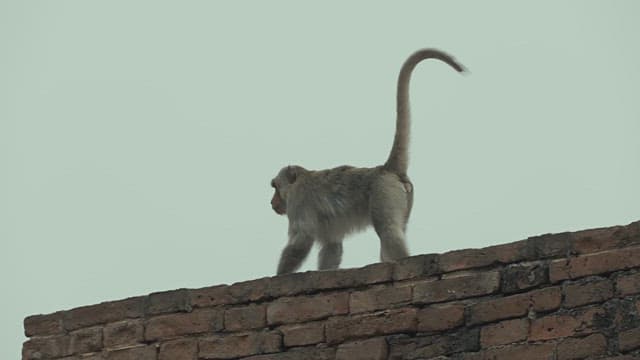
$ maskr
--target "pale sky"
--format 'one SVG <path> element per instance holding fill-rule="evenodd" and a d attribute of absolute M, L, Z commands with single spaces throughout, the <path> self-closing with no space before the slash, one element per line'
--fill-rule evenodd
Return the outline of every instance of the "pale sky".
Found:
<path fill-rule="evenodd" d="M 452 54 L 472 71 L 463 77 L 437 61 L 422 62 L 413 74 L 411 93 L 413 119 L 410 174 L 417 191 L 407 239 L 413 255 L 512 242 L 543 233 L 625 224 L 640 219 L 640 40 L 640 1 L 349 1 L 0 1 L 0 268 L 3 294 L 0 298 L 0 359 L 18 359 L 23 338 L 22 319 L 26 316 L 182 287 L 194 288 L 273 275 L 280 251 L 286 242 L 286 220 L 270 210 L 270 180 L 281 166 L 296 163 L 315 170 L 339 165 L 374 166 L 385 161 L 393 139 L 396 76 L 404 59 L 421 47 L 437 47 Z M 378 261 L 378 240 L 371 230 L 346 242 L 343 267 L 361 266 Z M 302 270 L 315 269 L 315 251 Z"/>

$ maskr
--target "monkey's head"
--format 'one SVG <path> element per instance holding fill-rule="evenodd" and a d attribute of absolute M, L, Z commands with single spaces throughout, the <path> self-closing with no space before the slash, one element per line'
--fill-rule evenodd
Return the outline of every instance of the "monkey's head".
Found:
<path fill-rule="evenodd" d="M 274 189 L 274 194 L 271 200 L 272 209 L 279 215 L 285 215 L 287 212 L 287 201 L 291 187 L 298 179 L 301 174 L 307 170 L 299 166 L 286 166 L 280 170 L 276 177 L 271 181 L 271 185 Z"/>

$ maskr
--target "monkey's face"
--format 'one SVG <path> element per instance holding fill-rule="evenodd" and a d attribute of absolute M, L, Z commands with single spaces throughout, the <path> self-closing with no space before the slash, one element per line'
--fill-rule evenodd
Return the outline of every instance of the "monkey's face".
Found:
<path fill-rule="evenodd" d="M 297 180 L 297 172 L 302 168 L 294 166 L 287 166 L 280 170 L 277 176 L 271 181 L 271 185 L 274 189 L 274 194 L 271 200 L 272 209 L 279 215 L 285 215 L 287 212 L 287 203 L 288 193 L 292 186 Z"/>
<path fill-rule="evenodd" d="M 273 180 L 272 183 L 272 187 L 274 187 L 274 194 L 271 200 L 271 205 L 273 210 L 279 215 L 285 215 L 286 213 L 286 202 L 280 195 L 279 190 L 277 186 Z"/>

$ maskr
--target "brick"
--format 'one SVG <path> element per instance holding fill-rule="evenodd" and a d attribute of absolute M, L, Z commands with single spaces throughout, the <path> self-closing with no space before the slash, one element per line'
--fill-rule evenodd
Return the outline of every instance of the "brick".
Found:
<path fill-rule="evenodd" d="M 56 335 L 63 334 L 64 330 L 62 322 L 62 312 L 56 312 L 56 313 L 45 315 L 37 315 L 26 317 L 24 320 L 24 324 L 25 334 L 27 337 Z"/>
<path fill-rule="evenodd" d="M 336 352 L 335 348 L 326 348 L 306 347 L 304 348 L 298 348 L 290 349 L 289 351 L 275 354 L 259 355 L 244 358 L 241 360 L 313 360 L 335 360 Z"/>
<path fill-rule="evenodd" d="M 529 321 L 526 317 L 525 318 L 517 319 L 502 321 L 496 324 L 493 324 L 482 327 L 480 333 L 480 343 L 483 348 L 499 345 L 504 345 L 519 342 L 524 340 L 527 338 L 529 327 Z"/>
<path fill-rule="evenodd" d="M 83 328 L 110 322 L 114 322 L 131 318 L 139 318 L 143 316 L 144 303 L 145 297 L 136 297 L 123 300 L 103 303 L 94 305 L 76 308 L 63 313 L 63 323 L 66 330 L 71 331 Z"/>
<path fill-rule="evenodd" d="M 476 351 L 479 350 L 479 333 L 478 329 L 461 329 L 460 331 L 444 334 L 446 335 L 434 335 L 410 337 L 406 335 L 393 336 L 387 338 L 389 345 L 389 359 L 448 359 L 444 356 L 456 353 Z"/>
<path fill-rule="evenodd" d="M 70 336 L 51 336 L 49 337 L 38 337 L 30 339 L 23 344 L 22 355 L 23 360 L 28 360 L 60 358 L 61 357 L 71 355 Z"/>
<path fill-rule="evenodd" d="M 417 318 L 418 322 L 417 327 L 417 331 L 424 332 L 438 332 L 452 329 L 464 325 L 464 313 L 465 307 L 461 304 L 447 304 L 445 305 L 435 305 L 427 307 L 418 311 Z"/>
<path fill-rule="evenodd" d="M 599 253 L 583 255 L 566 259 L 555 260 L 551 262 L 549 272 L 551 282 L 556 282 L 568 279 L 575 279 L 591 275 L 604 274 L 615 271 L 628 269 L 635 267 L 640 267 L 640 246 L 611 250 Z"/>
<path fill-rule="evenodd" d="M 301 346 L 308 345 L 317 344 L 325 342 L 325 333 L 324 322 L 311 322 L 302 324 L 286 325 L 279 328 L 283 335 L 283 340 L 285 347 Z"/>
<path fill-rule="evenodd" d="M 564 283 L 563 285 L 564 299 L 564 306 L 570 308 L 588 304 L 603 302 L 613 297 L 613 284 L 608 279 L 596 278 L 588 278 L 580 281 Z"/>
<path fill-rule="evenodd" d="M 460 270 L 475 268 L 492 266 L 500 264 L 505 264 L 520 261 L 525 259 L 525 253 L 527 245 L 526 241 L 521 241 L 512 243 L 492 246 L 481 249 L 472 249 L 456 250 L 445 253 L 439 256 L 438 261 L 438 268 L 440 272 L 450 272 Z"/>
<path fill-rule="evenodd" d="M 349 294 L 345 292 L 326 295 L 305 296 L 282 298 L 276 300 L 267 306 L 267 321 L 269 325 L 284 324 L 302 322 L 321 319 L 331 316 L 344 314 L 348 313 L 349 307 Z"/>
<path fill-rule="evenodd" d="M 95 327 L 91 328 L 81 329 L 70 333 L 71 341 L 70 340 L 71 352 L 73 354 L 81 354 L 101 351 L 103 347 L 103 332 L 101 327 Z"/>
<path fill-rule="evenodd" d="M 391 281 L 394 269 L 394 263 L 375 263 L 360 268 L 344 269 L 340 269 L 329 271 L 325 271 L 313 272 L 312 279 L 312 283 L 315 290 L 323 290 L 349 288 L 365 285 L 377 284 Z"/>
<path fill-rule="evenodd" d="M 268 296 L 267 291 L 270 287 L 271 282 L 271 278 L 266 277 L 263 278 L 235 283 L 229 286 L 228 289 L 229 294 L 233 300 L 233 303 L 242 303 L 253 302 L 264 299 Z"/>
<path fill-rule="evenodd" d="M 349 269 L 340 269 L 328 271 L 309 271 L 277 276 L 270 279 L 269 285 L 265 290 L 266 297 L 274 298 L 312 293 L 321 290 L 352 288 L 358 286 L 388 282 L 392 281 L 393 267 L 393 263 L 376 263 L 361 268 Z"/>
<path fill-rule="evenodd" d="M 624 351 L 625 352 L 639 348 L 640 348 L 640 328 L 635 328 L 630 330 L 624 331 L 619 333 L 618 338 L 618 342 L 620 351 Z"/>
<path fill-rule="evenodd" d="M 583 338 L 567 338 L 557 345 L 557 360 L 583 359 L 590 356 L 602 355 L 606 353 L 607 349 L 607 342 L 605 336 L 601 334 L 593 334 Z"/>
<path fill-rule="evenodd" d="M 119 322 L 107 324 L 104 328 L 104 346 L 107 348 L 115 348 L 135 345 L 144 341 L 144 332 L 143 321 L 139 318 L 134 320 L 127 320 Z"/>
<path fill-rule="evenodd" d="M 398 286 L 389 285 L 385 286 L 381 286 L 362 291 L 351 292 L 349 305 L 350 313 L 355 314 L 365 312 L 370 312 L 383 309 L 387 309 L 399 304 L 406 304 L 410 302 L 412 297 L 412 290 L 410 286 Z"/>
<path fill-rule="evenodd" d="M 531 308 L 536 312 L 544 312 L 558 309 L 560 307 L 562 299 L 562 289 L 558 286 L 553 287 L 549 287 L 528 292 L 527 294 L 530 299 L 531 303 Z"/>
<path fill-rule="evenodd" d="M 632 295 L 640 293 L 640 272 L 635 272 L 637 273 L 625 274 L 620 276 L 616 278 L 615 286 L 617 294 L 621 296 L 625 296 Z"/>
<path fill-rule="evenodd" d="M 292 296 L 300 294 L 304 294 L 316 291 L 314 287 L 316 275 L 314 271 L 309 271 L 305 272 L 300 272 L 277 276 L 272 278 L 268 288 L 267 289 L 267 296 L 272 298 L 287 296 Z M 335 276 L 332 271 L 326 276 Z"/>
<path fill-rule="evenodd" d="M 551 258 L 567 257 L 571 252 L 572 243 L 571 245 L 572 235 L 568 231 L 563 233 L 551 234 L 546 234 L 530 237 L 526 240 L 530 255 L 536 260 Z"/>
<path fill-rule="evenodd" d="M 210 309 L 203 309 L 188 313 L 181 313 L 158 316 L 148 319 L 145 330 L 145 340 L 150 341 L 165 339 L 186 335 L 203 333 L 222 330 L 223 319 L 221 311 Z"/>
<path fill-rule="evenodd" d="M 469 313 L 468 324 L 473 325 L 505 319 L 525 316 L 528 312 L 530 302 L 528 294 L 520 294 L 516 295 L 493 299 L 474 304 L 469 307 Z"/>
<path fill-rule="evenodd" d="M 413 308 L 404 308 L 400 309 L 379 312 L 377 313 L 344 317 L 334 317 L 329 319 L 326 324 L 326 341 L 333 344 L 342 342 L 346 340 L 360 337 L 390 334 L 408 331 L 415 331 L 417 322 L 416 314 L 417 310 Z"/>
<path fill-rule="evenodd" d="M 486 272 L 476 274 L 445 279 L 437 281 L 423 282 L 417 283 L 414 288 L 413 301 L 419 303 L 430 303 L 448 301 L 471 297 L 491 294 L 495 292 L 499 289 L 500 279 L 498 272 Z"/>
<path fill-rule="evenodd" d="M 196 339 L 180 339 L 174 341 L 166 342 L 161 344 L 159 349 L 158 360 L 197 360 L 198 352 L 198 345 Z"/>
<path fill-rule="evenodd" d="M 549 315 L 532 321 L 529 339 L 531 341 L 540 341 L 579 335 L 585 335 L 594 332 L 595 325 L 594 320 L 605 315 L 604 310 L 597 308 L 590 308 L 574 314 L 559 314 Z"/>
<path fill-rule="evenodd" d="M 199 340 L 199 358 L 208 359 L 228 359 L 266 353 L 272 353 L 280 351 L 282 342 L 281 335 L 277 333 L 264 331 L 262 332 L 255 332 L 225 336 L 216 336 Z"/>
<path fill-rule="evenodd" d="M 388 348 L 386 340 L 383 338 L 373 338 L 375 339 L 370 339 L 346 343 L 339 346 L 336 353 L 336 360 L 387 360 Z"/>
<path fill-rule="evenodd" d="M 252 305 L 227 309 L 224 314 L 224 326 L 226 330 L 233 331 L 261 328 L 266 326 L 266 305 L 258 305 L 252 304 Z"/>
<path fill-rule="evenodd" d="M 536 262 L 534 263 L 524 263 L 511 265 L 504 268 L 501 274 L 501 280 L 502 284 L 501 288 L 503 293 L 513 293 L 539 286 L 548 282 L 548 270 L 545 264 L 541 262 Z"/>
<path fill-rule="evenodd" d="M 482 351 L 482 359 L 499 360 L 511 360 L 515 359 L 522 360 L 555 360 L 555 344 L 551 343 L 542 343 L 540 344 L 528 344 L 514 345 L 486 350 Z"/>
<path fill-rule="evenodd" d="M 419 255 L 401 259 L 394 264 L 393 273 L 393 279 L 396 281 L 435 275 L 439 273 L 438 263 L 437 263 L 439 256 L 436 254 L 426 254 L 424 255 Z"/>
<path fill-rule="evenodd" d="M 225 285 L 215 286 L 188 290 L 190 304 L 196 308 L 211 307 L 219 305 L 231 304 L 235 302 L 229 290 L 229 286 Z"/>
<path fill-rule="evenodd" d="M 585 230 L 576 232 L 572 234 L 573 251 L 579 254 L 593 253 L 613 249 L 631 246 L 640 244 L 640 222 L 635 222 L 625 226 L 619 226 Z"/>
<path fill-rule="evenodd" d="M 154 315 L 179 312 L 189 312 L 192 310 L 189 293 L 187 289 L 180 289 L 153 293 L 148 296 L 145 308 L 145 313 L 148 315 Z"/>
<path fill-rule="evenodd" d="M 107 352 L 104 356 L 104 360 L 156 360 L 156 355 L 157 351 L 155 345 L 142 346 L 112 351 Z"/>

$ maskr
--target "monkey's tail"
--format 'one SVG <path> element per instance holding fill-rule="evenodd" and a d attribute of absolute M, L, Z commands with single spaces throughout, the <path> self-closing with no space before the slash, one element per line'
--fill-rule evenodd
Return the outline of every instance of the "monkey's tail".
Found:
<path fill-rule="evenodd" d="M 459 63 L 451 56 L 439 50 L 427 48 L 419 50 L 410 56 L 404 63 L 399 74 L 397 88 L 397 108 L 396 131 L 392 148 L 388 159 L 384 165 L 384 168 L 397 174 L 406 175 L 409 157 L 408 151 L 409 145 L 410 123 L 409 90 L 409 86 L 411 74 L 416 65 L 423 60 L 432 58 L 437 59 L 447 64 L 459 72 L 466 71 L 465 67 Z"/>

